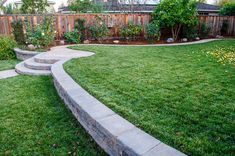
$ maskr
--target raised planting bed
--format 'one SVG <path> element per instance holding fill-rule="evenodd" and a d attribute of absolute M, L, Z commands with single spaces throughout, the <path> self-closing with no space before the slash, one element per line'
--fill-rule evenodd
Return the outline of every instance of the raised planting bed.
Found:
<path fill-rule="evenodd" d="M 191 40 L 183 41 L 183 39 L 180 39 L 173 42 L 167 42 L 167 37 L 166 39 L 157 41 L 158 40 L 148 40 L 141 38 L 133 40 L 132 39 L 128 40 L 124 39 L 106 39 L 99 42 L 100 41 L 94 40 L 88 40 L 84 41 L 84 44 L 107 44 L 126 45 L 156 45 L 154 44 L 158 45 L 175 44 L 181 44 L 199 42 L 203 42 L 205 39 L 205 41 L 210 40 L 217 39 L 215 38 L 207 38 L 196 40 L 197 39 Z"/>
<path fill-rule="evenodd" d="M 14 50 L 16 54 L 18 60 L 23 60 L 21 61 L 26 60 L 32 57 L 41 53 L 43 52 L 33 51 L 23 50 L 19 48 L 14 48 Z"/>

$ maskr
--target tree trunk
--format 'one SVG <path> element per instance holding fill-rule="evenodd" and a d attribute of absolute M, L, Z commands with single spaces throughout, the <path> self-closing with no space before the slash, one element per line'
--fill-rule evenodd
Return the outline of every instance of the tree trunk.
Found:
<path fill-rule="evenodd" d="M 172 37 L 174 40 L 175 42 L 178 38 L 178 36 L 181 28 L 181 24 L 179 24 L 171 28 L 172 33 Z"/>

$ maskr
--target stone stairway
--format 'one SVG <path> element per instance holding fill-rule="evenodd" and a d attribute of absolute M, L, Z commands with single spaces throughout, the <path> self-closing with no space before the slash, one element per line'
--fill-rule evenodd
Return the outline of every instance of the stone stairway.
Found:
<path fill-rule="evenodd" d="M 37 76 L 42 75 L 46 76 L 47 75 L 51 75 L 51 66 L 56 62 L 60 60 L 61 59 L 50 58 L 52 59 L 45 57 L 40 56 L 42 55 L 37 55 L 20 63 L 16 65 L 15 69 L 17 73 L 27 75 L 32 75 Z"/>
<path fill-rule="evenodd" d="M 71 49 L 69 49 L 65 46 L 60 46 L 52 48 L 50 52 L 42 53 L 28 59 L 16 65 L 15 70 L 17 73 L 25 75 L 29 75 L 40 76 L 40 75 L 44 76 L 51 75 L 51 69 L 52 65 L 59 61 L 63 59 L 69 59 L 73 58 L 84 57 L 93 55 L 93 53 L 80 51 L 76 51 Z"/>

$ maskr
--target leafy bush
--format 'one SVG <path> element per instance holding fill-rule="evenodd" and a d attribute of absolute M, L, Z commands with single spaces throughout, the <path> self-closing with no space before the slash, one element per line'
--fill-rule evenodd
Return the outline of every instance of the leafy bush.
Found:
<path fill-rule="evenodd" d="M 199 32 L 200 38 L 203 38 L 208 37 L 209 33 L 211 32 L 211 28 L 204 22 L 203 22 L 200 27 L 200 34 Z"/>
<path fill-rule="evenodd" d="M 196 38 L 197 36 L 198 38 L 198 26 L 194 26 L 190 27 L 183 27 L 183 32 L 182 30 L 183 37 L 185 37 L 190 40 L 192 40 Z"/>
<path fill-rule="evenodd" d="M 182 26 L 191 26 L 196 24 L 198 20 L 197 16 L 196 1 L 192 0 L 162 0 L 158 6 L 157 6 L 155 11 L 153 14 L 153 20 L 159 22 L 161 28 L 167 28 L 171 29 L 172 34 L 172 38 L 175 40 L 177 40 L 178 36 Z"/>
<path fill-rule="evenodd" d="M 40 25 L 38 25 L 31 27 L 29 23 L 26 23 L 26 34 L 27 42 L 28 44 L 32 44 L 37 48 L 48 47 L 54 40 L 56 32 L 54 30 L 54 21 L 53 17 L 44 17 Z"/>
<path fill-rule="evenodd" d="M 126 38 L 127 39 L 131 38 L 132 39 L 136 39 L 136 37 L 140 36 L 142 32 L 142 26 L 138 25 L 131 24 L 127 24 L 129 25 L 125 26 L 122 28 L 120 34 L 121 32 L 121 36 Z"/>
<path fill-rule="evenodd" d="M 108 28 L 104 22 L 101 17 L 97 16 L 94 21 L 92 26 L 89 27 L 89 31 L 90 31 L 92 37 L 100 42 L 106 37 L 107 37 L 109 33 L 109 29 Z"/>
<path fill-rule="evenodd" d="M 226 35 L 228 30 L 229 24 L 228 20 L 223 20 L 222 26 L 220 31 L 221 35 Z"/>
<path fill-rule="evenodd" d="M 150 40 L 160 40 L 161 34 L 161 30 L 158 24 L 154 22 L 153 22 L 149 24 L 148 24 L 146 28 L 147 32 L 147 38 Z"/>
<path fill-rule="evenodd" d="M 16 47 L 16 43 L 14 39 L 12 38 L 14 37 L 4 36 L 0 36 L 0 60 L 3 60 L 12 59 L 16 57 L 14 52 L 13 48 Z"/>
<path fill-rule="evenodd" d="M 66 42 L 71 43 L 77 43 L 75 44 L 81 43 L 81 34 L 76 28 L 74 31 L 68 32 L 65 33 L 64 36 L 66 40 Z"/>
<path fill-rule="evenodd" d="M 26 44 L 26 40 L 23 28 L 23 22 L 20 20 L 12 22 L 12 25 L 11 23 L 13 30 L 13 34 L 16 41 L 19 45 L 24 45 Z"/>
<path fill-rule="evenodd" d="M 84 41 L 85 39 L 85 28 L 86 30 L 85 25 L 85 20 L 83 19 L 79 19 L 75 21 L 75 28 L 79 31 L 81 35 L 80 39 L 82 40 L 80 41 Z"/>
<path fill-rule="evenodd" d="M 220 11 L 220 15 L 229 16 L 235 16 L 235 3 L 228 3 L 226 4 L 222 7 Z"/>

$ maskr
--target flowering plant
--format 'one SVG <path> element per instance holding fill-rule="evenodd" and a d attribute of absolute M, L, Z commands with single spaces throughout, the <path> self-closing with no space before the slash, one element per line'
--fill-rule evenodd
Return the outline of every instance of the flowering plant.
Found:
<path fill-rule="evenodd" d="M 44 17 L 40 25 L 33 26 L 31 27 L 30 23 L 26 22 L 26 40 L 27 44 L 31 44 L 35 46 L 36 48 L 40 48 L 47 47 L 53 42 L 55 37 L 56 31 L 54 31 L 54 19 L 51 17 Z"/>

